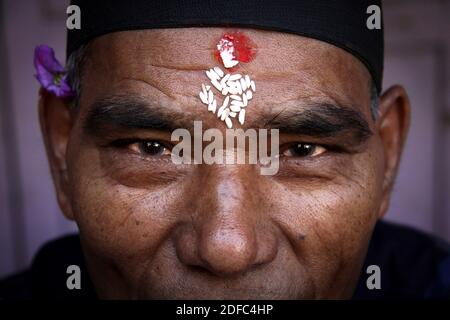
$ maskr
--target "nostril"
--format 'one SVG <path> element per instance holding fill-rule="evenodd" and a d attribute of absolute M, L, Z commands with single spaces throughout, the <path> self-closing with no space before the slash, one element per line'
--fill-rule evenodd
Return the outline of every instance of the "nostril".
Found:
<path fill-rule="evenodd" d="M 187 267 L 193 272 L 199 274 L 206 274 L 210 275 L 211 273 L 208 269 L 202 266 L 198 265 L 188 265 Z"/>

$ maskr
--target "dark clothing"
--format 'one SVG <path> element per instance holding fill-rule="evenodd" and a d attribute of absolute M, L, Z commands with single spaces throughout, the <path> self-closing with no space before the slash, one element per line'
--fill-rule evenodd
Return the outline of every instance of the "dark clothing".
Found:
<path fill-rule="evenodd" d="M 413 229 L 384 222 L 379 222 L 375 228 L 366 259 L 355 294 L 353 299 L 450 299 L 450 246 L 443 242 L 423 233 Z M 0 299 L 96 299 L 96 295 L 86 269 L 78 235 L 71 235 L 53 241 L 45 245 L 37 254 L 30 269 L 24 272 L 0 281 Z M 68 265 L 78 265 L 81 269 L 81 290 L 67 290 L 66 281 L 69 276 L 66 272 Z M 381 273 L 381 289 L 367 290 L 366 281 L 369 276 L 366 272 L 368 265 L 376 265 L 380 267 Z"/>
<path fill-rule="evenodd" d="M 369 247 L 365 262 L 354 297 L 356 299 L 450 299 L 450 245 L 425 233 L 407 227 L 385 222 L 379 222 L 376 226 Z M 367 290 L 366 281 L 369 276 L 366 271 L 368 265 L 378 265 L 381 270 L 381 290 Z"/>

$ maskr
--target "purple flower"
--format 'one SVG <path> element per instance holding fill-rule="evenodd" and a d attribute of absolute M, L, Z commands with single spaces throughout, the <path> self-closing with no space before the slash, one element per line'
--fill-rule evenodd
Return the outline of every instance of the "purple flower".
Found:
<path fill-rule="evenodd" d="M 70 98 L 76 94 L 69 85 L 67 81 L 67 76 L 66 72 L 55 56 L 53 49 L 45 45 L 40 45 L 35 48 L 34 61 L 34 65 L 37 72 L 35 76 L 44 89 L 58 97 L 63 98 Z"/>

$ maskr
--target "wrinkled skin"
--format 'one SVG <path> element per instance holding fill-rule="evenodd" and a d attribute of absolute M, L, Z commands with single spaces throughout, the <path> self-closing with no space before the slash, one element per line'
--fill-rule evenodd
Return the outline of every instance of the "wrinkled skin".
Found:
<path fill-rule="evenodd" d="M 96 39 L 91 43 L 82 81 L 82 92 L 78 111 L 70 112 L 67 103 L 41 91 L 40 120 L 60 206 L 66 217 L 75 220 L 78 226 L 90 274 L 100 298 L 223 299 L 297 299 L 350 298 L 354 291 L 374 225 L 386 212 L 409 122 L 409 104 L 404 88 L 393 86 L 382 95 L 376 121 L 370 116 L 370 74 L 360 61 L 345 51 L 323 42 L 288 34 L 242 29 L 258 48 L 255 60 L 235 69 L 250 75 L 257 82 L 257 91 L 249 105 L 244 129 L 263 127 L 259 119 L 301 109 L 304 104 L 315 102 L 337 104 L 358 110 L 365 118 L 373 134 L 363 143 L 355 145 L 344 134 L 332 142 L 346 147 L 339 151 L 327 150 L 316 157 L 282 157 L 278 174 L 264 177 L 254 165 L 173 165 L 167 156 L 149 156 L 140 153 L 135 143 L 119 148 L 111 144 L 116 139 L 135 138 L 170 142 L 170 132 L 151 130 L 125 130 L 94 137 L 83 130 L 87 114 L 94 101 L 114 95 L 139 97 L 152 104 L 162 106 L 170 117 L 181 117 L 186 121 L 203 120 L 203 128 L 227 128 L 201 102 L 198 95 L 202 83 L 208 82 L 203 70 L 219 65 L 213 56 L 214 46 L 226 30 L 217 28 L 130 31 L 109 34 Z M 280 148 L 286 142 L 309 142 L 328 148 L 324 139 L 280 132 Z"/>

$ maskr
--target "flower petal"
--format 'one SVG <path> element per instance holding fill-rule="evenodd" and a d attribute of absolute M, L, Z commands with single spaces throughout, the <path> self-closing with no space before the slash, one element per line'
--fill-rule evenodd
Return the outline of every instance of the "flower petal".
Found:
<path fill-rule="evenodd" d="M 53 49 L 45 45 L 40 45 L 35 48 L 34 64 L 39 73 L 39 71 L 43 71 L 44 69 L 48 72 L 54 74 L 59 73 L 64 71 L 63 67 L 55 57 L 55 54 Z"/>
<path fill-rule="evenodd" d="M 75 93 L 70 86 L 67 81 L 67 75 L 64 75 L 60 82 L 59 90 L 57 96 L 63 98 L 67 98 L 74 97 L 75 95 Z"/>
<path fill-rule="evenodd" d="M 36 46 L 34 58 L 34 65 L 37 72 L 35 76 L 42 86 L 44 88 L 49 92 L 60 98 L 66 98 L 73 97 L 75 94 L 67 82 L 67 76 L 63 67 L 55 57 L 54 50 L 45 45 Z M 55 80 L 60 77 L 61 77 L 59 81 Z"/>
<path fill-rule="evenodd" d="M 47 72 L 38 72 L 35 76 L 42 86 L 43 87 L 47 89 L 50 86 L 54 84 L 54 75 Z"/>

